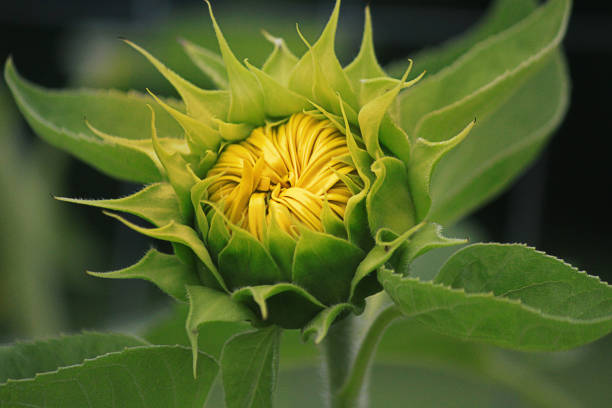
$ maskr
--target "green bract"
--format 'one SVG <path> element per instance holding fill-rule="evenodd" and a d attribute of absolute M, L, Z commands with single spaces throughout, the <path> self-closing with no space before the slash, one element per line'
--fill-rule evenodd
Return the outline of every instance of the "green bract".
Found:
<path fill-rule="evenodd" d="M 507 280 L 510 292 L 513 281 L 488 261 L 493 251 L 499 260 L 512 252 L 521 263 L 519 271 L 544 265 L 556 270 L 563 280 L 610 297 L 609 286 L 576 273 L 571 267 L 522 247 L 480 247 L 457 254 L 434 284 L 407 277 L 412 260 L 432 249 L 465 242 L 443 237 L 438 223 L 456 220 L 500 191 L 532 159 L 565 110 L 567 91 L 564 67 L 558 48 L 566 28 L 570 7 L 568 0 L 551 0 L 536 10 L 530 0 L 520 2 L 530 13 L 519 22 L 500 20 L 482 29 L 493 34 L 460 57 L 462 44 L 449 45 L 446 51 L 453 64 L 424 79 L 421 72 L 411 75 L 412 61 L 398 79 L 387 74 L 376 61 L 368 8 L 360 51 L 351 63 L 343 68 L 333 52 L 340 5 L 338 0 L 324 31 L 312 45 L 302 37 L 309 50 L 298 59 L 279 38 L 266 34 L 274 49 L 261 68 L 237 60 L 210 11 L 221 55 L 183 41 L 187 54 L 220 89 L 204 90 L 185 80 L 138 45 L 125 41 L 148 59 L 181 95 L 182 102 L 130 93 L 83 91 L 75 94 L 45 91 L 21 79 L 9 59 L 4 74 L 24 115 L 39 135 L 115 178 L 151 184 L 132 196 L 110 200 L 63 200 L 136 215 L 154 225 L 141 227 L 112 212 L 106 213 L 144 235 L 173 243 L 173 256 L 151 249 L 137 264 L 122 270 L 91 275 L 110 278 L 139 278 L 149 280 L 176 299 L 191 304 L 186 324 L 196 358 L 198 333 L 204 324 L 222 321 L 249 321 L 256 327 L 273 325 L 297 329 L 321 342 L 331 325 L 346 315 L 363 311 L 366 297 L 385 289 L 404 314 L 432 320 L 438 330 L 462 337 L 496 338 L 494 343 L 516 348 L 547 349 L 540 332 L 532 338 L 517 338 L 521 325 L 501 320 L 502 329 L 489 323 L 487 308 L 543 326 L 550 336 L 558 336 L 559 348 L 570 347 L 605 334 L 612 325 L 608 312 L 587 307 L 579 313 L 566 314 L 564 300 L 552 297 L 546 306 L 526 296 L 506 296 L 506 290 L 482 284 L 484 295 L 463 284 L 480 281 L 463 262 L 467 258 Z M 344 181 L 352 192 L 342 220 L 324 205 L 320 215 L 323 231 L 302 228 L 293 236 L 271 221 L 261 240 L 232 221 L 207 197 L 211 179 L 207 174 L 227 146 L 244 141 L 256 127 L 280 123 L 298 112 L 329 121 L 346 136 L 349 155 L 341 159 L 355 168 L 357 175 Z M 231 351 L 244 345 L 278 344 L 277 332 L 272 329 L 236 339 L 223 361 L 232 361 Z M 517 124 L 515 119 L 529 103 L 541 103 L 543 113 Z M 512 133 L 490 136 L 495 123 L 512 123 L 524 140 Z M 545 90 L 534 96 L 524 84 L 537 80 Z M 514 3 L 500 0 L 498 11 Z M 540 95 L 551 96 L 550 101 L 539 101 Z M 589 328 L 586 335 L 578 334 L 583 326 Z M 267 355 L 261 358 L 271 364 L 274 359 Z M 536 276 L 546 283 L 546 272 Z"/>

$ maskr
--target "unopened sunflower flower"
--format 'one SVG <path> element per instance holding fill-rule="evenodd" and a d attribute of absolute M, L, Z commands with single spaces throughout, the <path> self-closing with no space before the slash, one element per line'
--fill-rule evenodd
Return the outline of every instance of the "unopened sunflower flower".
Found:
<path fill-rule="evenodd" d="M 107 213 L 140 233 L 173 243 L 173 256 L 151 249 L 139 263 L 123 270 L 93 275 L 110 278 L 142 278 L 152 281 L 173 297 L 191 303 L 186 329 L 196 350 L 199 327 L 208 322 L 249 320 L 256 326 L 273 324 L 284 328 L 299 329 L 321 341 L 332 324 L 348 314 L 362 312 L 366 297 L 382 290 L 373 272 L 382 266 L 402 271 L 409 262 L 431 248 L 458 243 L 440 236 L 438 226 L 428 221 L 430 176 L 438 160 L 468 134 L 473 122 L 452 139 L 437 143 L 419 139 L 412 142 L 398 125 L 394 110 L 398 94 L 418 81 L 424 72 L 408 81 L 410 66 L 401 79 L 388 76 L 375 59 L 369 11 L 366 7 L 364 33 L 359 54 L 348 66 L 342 67 L 334 53 L 334 43 L 340 5 L 338 0 L 330 19 L 318 40 L 311 45 L 302 37 L 309 50 L 298 59 L 280 39 L 265 33 L 275 48 L 261 68 L 236 59 L 209 7 L 221 56 L 187 42 L 182 43 L 190 57 L 221 89 L 203 90 L 179 76 L 138 45 L 125 41 L 145 56 L 178 91 L 184 104 L 163 100 L 151 93 L 158 106 L 150 106 L 150 139 L 131 139 L 107 131 L 104 123 L 86 124 L 103 141 L 121 150 L 137 151 L 149 167 L 153 165 L 163 179 L 131 196 L 114 200 L 64 200 L 130 213 L 151 222 L 156 228 L 143 228 L 113 213 Z M 182 138 L 159 137 L 156 117 L 165 111 L 173 117 L 185 131 Z M 116 166 L 131 165 L 118 161 Z"/>

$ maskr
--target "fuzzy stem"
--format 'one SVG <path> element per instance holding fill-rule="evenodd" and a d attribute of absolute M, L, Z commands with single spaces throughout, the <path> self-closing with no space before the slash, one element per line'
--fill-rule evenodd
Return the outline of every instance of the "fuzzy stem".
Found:
<path fill-rule="evenodd" d="M 323 370 L 328 384 L 329 407 L 335 407 L 332 401 L 334 396 L 339 390 L 345 382 L 350 368 L 353 357 L 354 318 L 352 315 L 333 325 L 321 345 L 321 349 L 324 360 Z"/>
<path fill-rule="evenodd" d="M 354 357 L 351 348 L 352 332 L 342 331 L 347 329 L 342 327 L 334 333 L 331 343 L 337 345 L 345 345 L 342 349 L 345 353 L 338 353 L 338 349 L 330 348 L 328 342 L 324 348 L 330 383 L 330 408 L 360 408 L 367 405 L 367 395 L 366 390 L 370 369 L 378 344 L 388 326 L 396 319 L 400 317 L 401 313 L 397 307 L 391 306 L 380 312 L 372 323 L 360 344 L 357 353 Z M 339 358 L 347 358 L 348 361 L 339 362 Z M 338 370 L 336 377 L 331 375 L 334 370 Z M 344 381 L 339 384 L 339 380 Z M 342 334 L 342 338 L 338 339 Z"/>

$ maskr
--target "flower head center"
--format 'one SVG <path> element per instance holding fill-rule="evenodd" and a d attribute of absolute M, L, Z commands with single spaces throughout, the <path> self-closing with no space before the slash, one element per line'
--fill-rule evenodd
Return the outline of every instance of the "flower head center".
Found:
<path fill-rule="evenodd" d="M 302 113 L 292 115 L 286 122 L 279 125 L 268 125 L 254 129 L 249 137 L 239 143 L 228 145 L 220 155 L 217 162 L 207 175 L 212 181 L 208 189 L 210 201 L 221 204 L 225 214 L 232 223 L 240 225 L 261 240 L 265 227 L 275 221 L 283 230 L 295 236 L 299 233 L 295 226 L 300 224 L 317 231 L 323 231 L 321 214 L 325 205 L 337 216 L 343 219 L 347 201 L 353 194 L 345 182 L 356 174 L 355 169 L 351 163 L 345 136 L 329 120 L 319 120 Z"/>

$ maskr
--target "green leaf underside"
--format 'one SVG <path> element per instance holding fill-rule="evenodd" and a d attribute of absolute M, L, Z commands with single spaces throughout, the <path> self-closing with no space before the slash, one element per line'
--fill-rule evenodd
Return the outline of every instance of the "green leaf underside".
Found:
<path fill-rule="evenodd" d="M 302 331 L 302 334 L 305 341 L 314 336 L 314 341 L 317 345 L 325 338 L 330 327 L 336 320 L 348 312 L 355 310 L 355 305 L 348 303 L 342 303 L 331 306 L 322 311 L 305 326 Z"/>
<path fill-rule="evenodd" d="M 512 349 L 551 351 L 569 349 L 597 339 L 612 330 L 612 288 L 596 279 L 580 272 L 558 260 L 529 248 L 518 245 L 483 244 L 467 247 L 457 252 L 442 269 L 435 282 L 427 282 L 408 277 L 403 277 L 387 269 L 379 271 L 379 278 L 384 288 L 406 316 L 413 317 L 440 333 L 465 339 L 481 341 Z M 455 287 L 445 286 L 450 282 Z"/>
<path fill-rule="evenodd" d="M 281 330 L 275 327 L 238 334 L 228 340 L 223 350 L 221 360 L 221 367 L 226 406 L 230 408 L 270 408 L 273 404 L 273 393 L 276 387 L 278 371 L 278 359 Z"/>
<path fill-rule="evenodd" d="M 120 279 L 143 279 L 153 283 L 166 293 L 180 301 L 187 301 L 185 285 L 195 285 L 200 283 L 196 273 L 193 268 L 185 264 L 175 255 L 169 255 L 161 253 L 154 249 L 150 249 L 142 259 L 135 264 L 127 268 L 115 271 L 99 273 L 97 272 L 88 272 L 90 275 L 103 278 Z"/>
<path fill-rule="evenodd" d="M 59 368 L 79 364 L 84 360 L 108 353 L 122 350 L 127 347 L 141 346 L 147 343 L 142 340 L 128 335 L 86 332 L 81 334 L 31 342 L 18 342 L 9 346 L 0 346 L 0 384 L 10 379 L 14 380 L 32 378 L 38 373 L 50 372 Z"/>
<path fill-rule="evenodd" d="M 144 183 L 160 181 L 162 177 L 156 164 L 144 151 L 121 144 L 103 141 L 92 132 L 86 124 L 85 118 L 95 126 L 100 126 L 104 132 L 126 138 L 126 142 L 151 138 L 146 125 L 149 121 L 150 114 L 146 105 L 152 102 L 149 98 L 137 93 L 125 93 L 117 91 L 94 91 L 90 90 L 70 91 L 56 91 L 44 89 L 29 83 L 19 76 L 10 58 L 5 65 L 5 78 L 20 109 L 30 125 L 43 139 L 61 149 L 65 150 L 103 172 L 119 179 Z M 181 138 L 183 133 L 177 123 L 160 107 L 154 106 L 158 119 L 157 125 L 160 138 Z"/>
<path fill-rule="evenodd" d="M 348 299 L 351 280 L 359 263 L 364 256 L 364 251 L 344 240 L 325 234 L 304 229 L 296 246 L 293 267 L 293 282 L 297 285 L 302 287 L 326 305 L 331 305 L 344 302 Z"/>
<path fill-rule="evenodd" d="M 466 139 L 442 159 L 434 172 L 431 185 L 432 205 L 429 219 L 443 224 L 452 223 L 489 200 L 501 191 L 521 173 L 527 165 L 533 161 L 554 130 L 562 120 L 568 104 L 569 82 L 563 57 L 558 53 L 544 68 L 527 81 L 498 111 L 485 117 L 481 117 Z"/>
<path fill-rule="evenodd" d="M 116 406 L 149 408 L 154 407 L 165 408 L 202 407 L 218 371 L 218 364 L 204 353 L 199 353 L 200 361 L 197 380 L 193 378 L 192 373 L 184 369 L 191 362 L 191 354 L 188 348 L 180 346 L 141 346 L 103 355 L 78 365 L 61 368 L 57 371 L 41 374 L 32 379 L 12 381 L 0 386 L 0 405 L 10 407 L 24 406 L 33 407 L 109 407 Z"/>
<path fill-rule="evenodd" d="M 445 115 L 446 111 L 471 99 L 478 98 L 480 93 L 492 87 L 498 88 L 496 99 L 503 100 L 502 93 L 512 94 L 513 86 L 506 86 L 505 81 L 518 80 L 523 73 L 529 70 L 536 70 L 540 61 L 554 50 L 564 35 L 570 10 L 570 0 L 550 0 L 527 17 L 508 29 L 478 44 L 456 61 L 453 65 L 422 81 L 418 86 L 403 93 L 399 100 L 400 105 L 406 104 L 407 108 L 401 112 L 402 127 L 415 139 L 420 136 L 420 129 L 430 115 L 436 115 L 438 123 L 446 123 L 446 119 L 452 122 L 440 133 L 422 135 L 428 139 L 435 141 L 444 140 L 455 134 L 468 122 L 481 113 L 477 109 L 455 116 L 452 120 Z M 479 106 L 485 113 L 491 100 L 483 98 Z"/>
<path fill-rule="evenodd" d="M 104 200 L 89 200 L 58 197 L 59 200 L 68 202 L 124 212 L 135 215 L 149 222 L 158 227 L 161 227 L 173 221 L 178 222 L 182 222 L 183 218 L 178 203 L 178 199 L 171 185 L 167 183 L 156 183 L 146 187 L 135 194 L 123 198 Z"/>
<path fill-rule="evenodd" d="M 233 228 L 231 237 L 226 247 L 219 253 L 218 260 L 219 270 L 223 278 L 231 290 L 245 286 L 273 284 L 283 280 L 283 275 L 269 253 L 262 244 L 251 234 L 240 228 Z"/>
<path fill-rule="evenodd" d="M 480 22 L 465 33 L 450 40 L 438 46 L 418 52 L 413 57 L 414 62 L 413 73 L 418 74 L 426 70 L 428 75 L 432 75 L 450 65 L 476 44 L 507 29 L 530 14 L 536 7 L 534 0 L 498 0 L 493 2 L 490 8 Z M 398 61 L 386 67 L 391 76 L 400 76 L 405 70 L 408 65 L 408 61 Z"/>
<path fill-rule="evenodd" d="M 274 285 L 251 286 L 242 288 L 236 291 L 232 294 L 232 298 L 237 301 L 243 303 L 255 303 L 252 305 L 259 309 L 262 319 L 285 328 L 301 328 L 305 323 L 309 321 L 320 311 L 326 306 L 301 287 L 288 283 L 279 283 Z"/>

